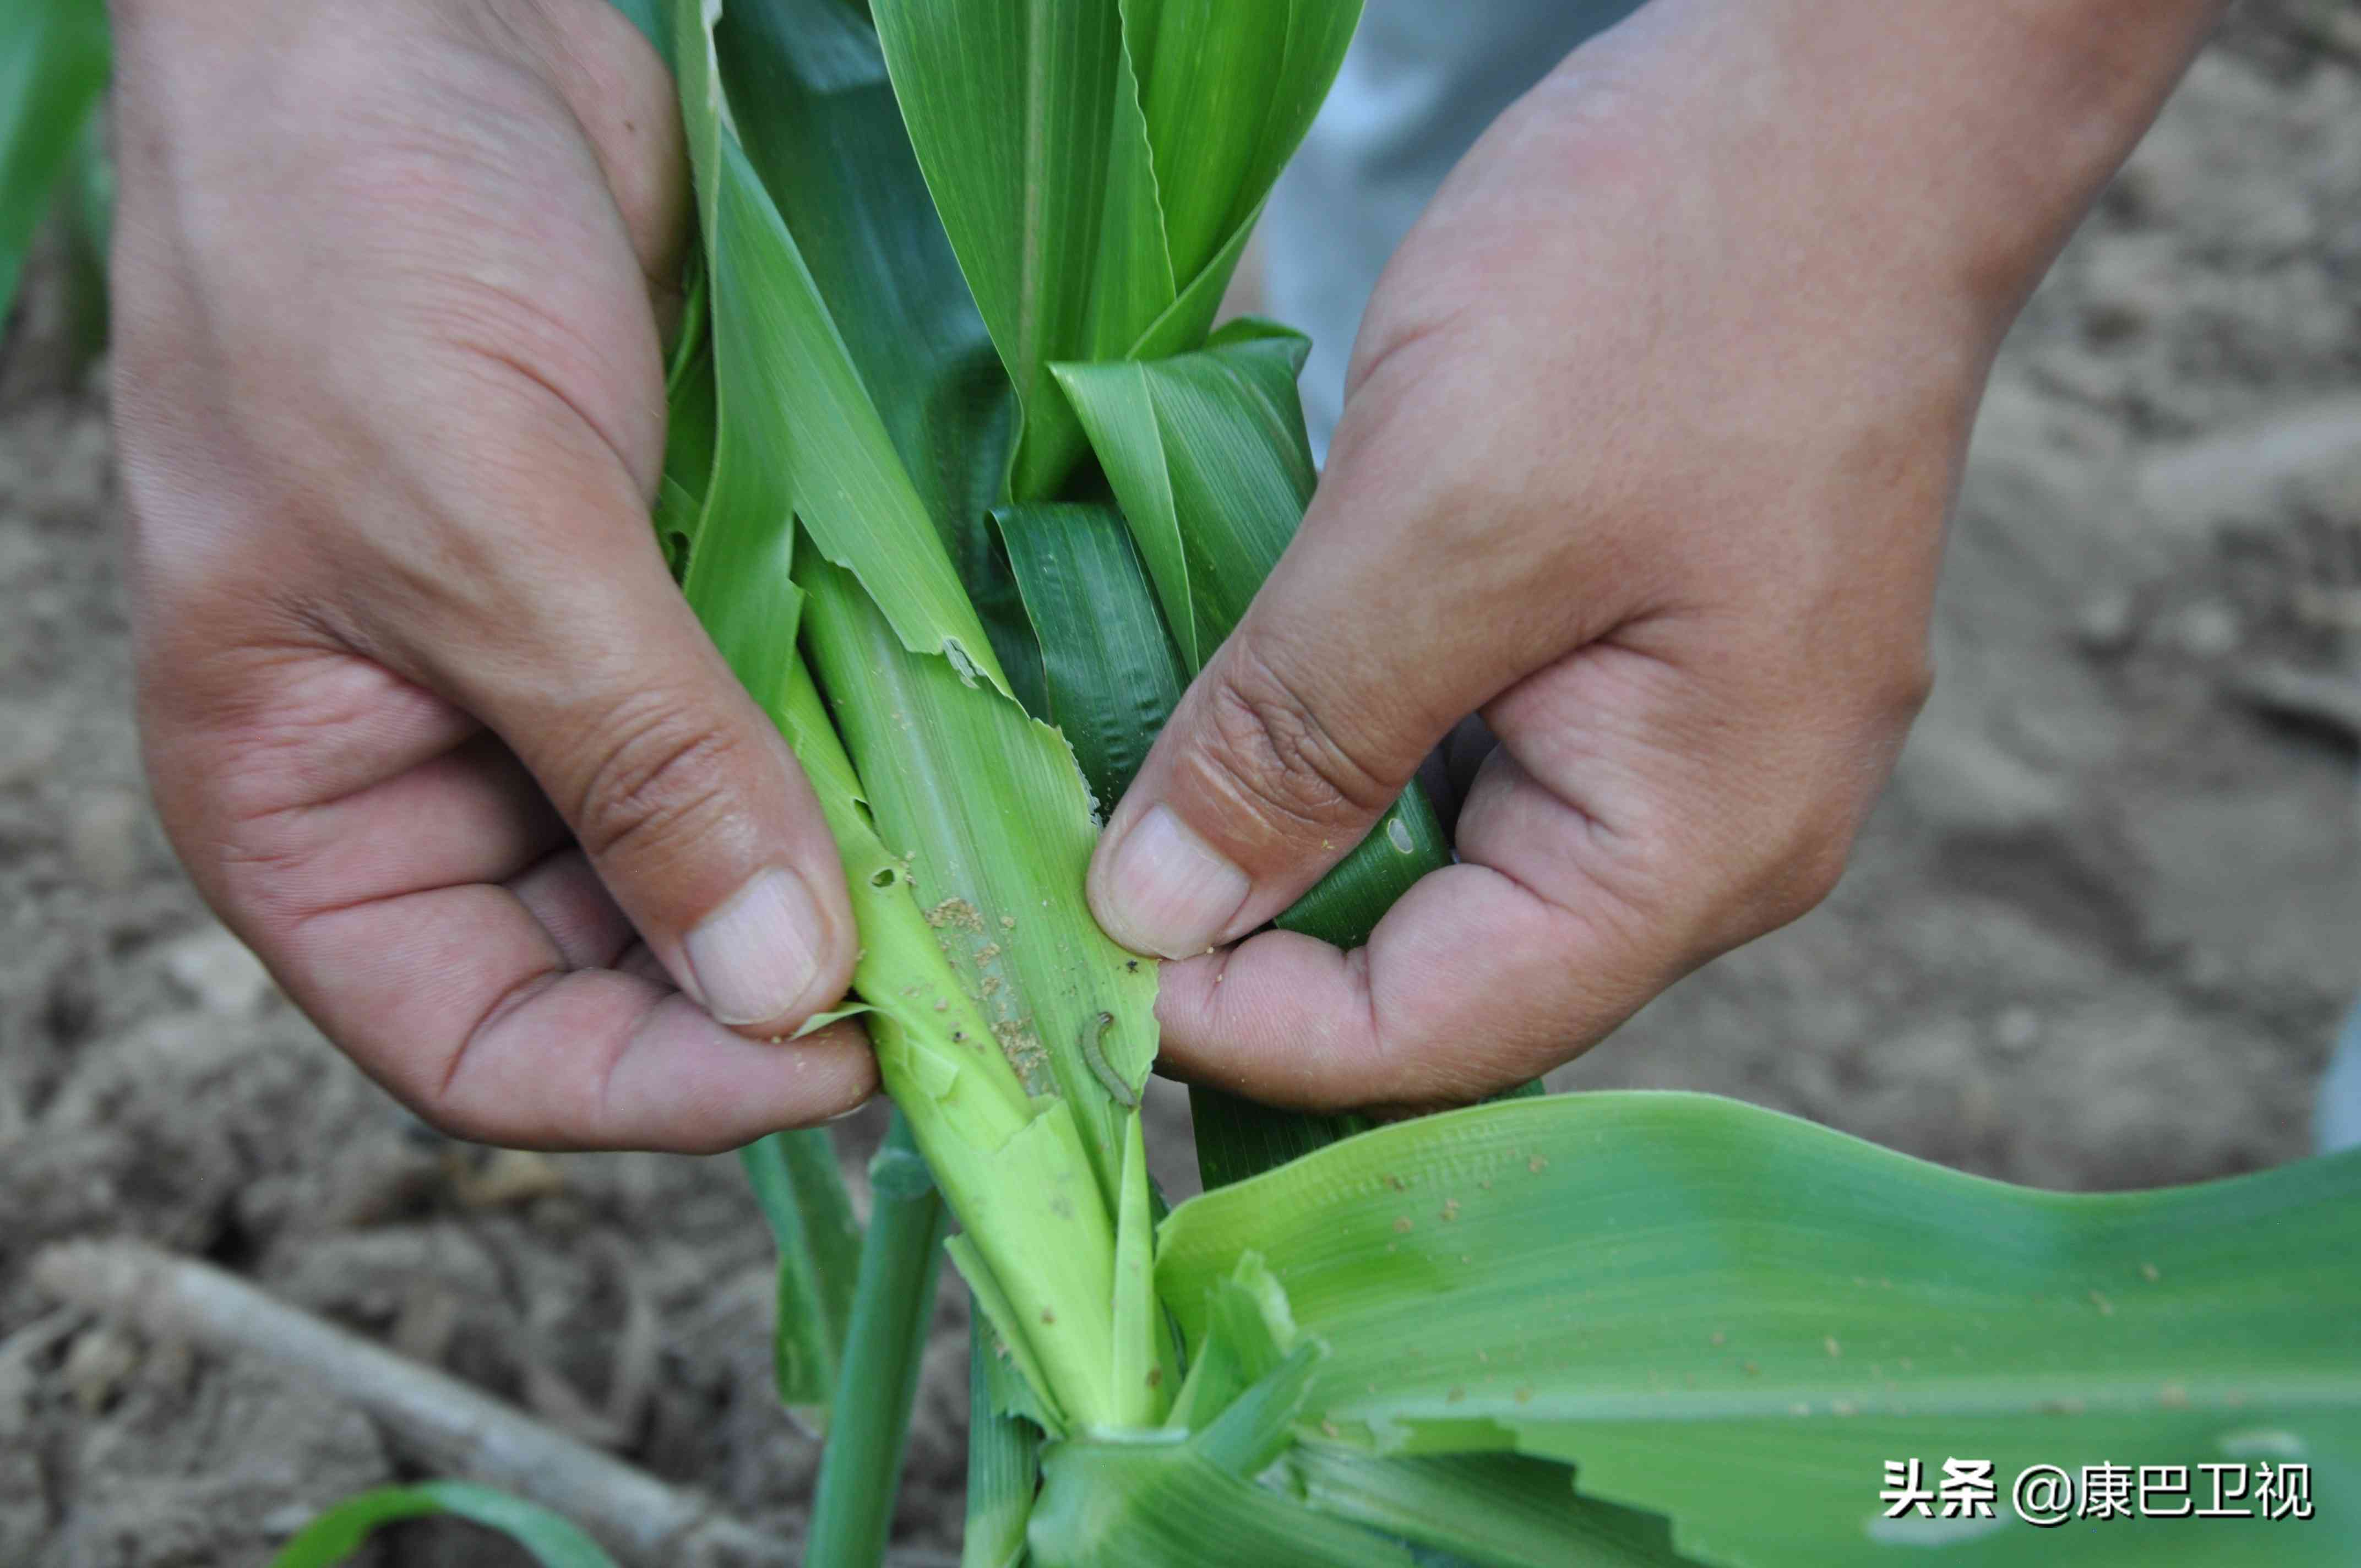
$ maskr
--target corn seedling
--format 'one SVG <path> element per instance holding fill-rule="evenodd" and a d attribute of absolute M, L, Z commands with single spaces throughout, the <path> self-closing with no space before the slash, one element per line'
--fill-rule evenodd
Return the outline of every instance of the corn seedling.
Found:
<path fill-rule="evenodd" d="M 744 1156 L 780 1246 L 777 1390 L 829 1437 L 806 1559 L 833 1568 L 881 1562 L 938 1257 L 947 1249 L 974 1302 L 969 1568 L 1337 1565 L 2220 1563 L 2292 1568 L 2361 1563 L 2361 1156 L 2172 1191 L 2060 1197 L 1960 1176 L 1773 1113 L 1684 1094 L 1527 1096 L 1381 1128 L 1192 1097 L 1204 1194 L 1167 1213 L 1148 1179 L 1138 1101 L 1155 1056 L 1155 967 L 1107 941 L 1081 894 L 1094 833 L 1186 682 L 1231 629 L 1293 531 L 1315 481 L 1294 386 L 1304 341 L 1273 323 L 1213 322 L 1257 215 L 1323 96 L 1358 18 L 1354 0 L 639 0 L 627 5 L 674 64 L 694 168 L 698 236 L 655 526 L 690 603 L 810 774 L 840 846 L 862 934 L 853 997 L 896 1109 L 866 1231 L 855 1224 L 824 1133 L 782 1134 Z M 2013 1516 L 2009 1482 L 2033 1467 L 2173 1467 L 2204 1507 L 2207 1467 L 2305 1480 L 2301 1517 L 2070 1520 L 2046 1530 Z M 1282 924 L 1349 946 L 1446 847 L 1414 792 Z M 371 1493 L 323 1519 L 280 1561 L 333 1563 L 377 1520 L 448 1509 L 508 1529 L 552 1564 L 602 1560 L 547 1518 L 460 1486 Z M 1895 1464 L 1988 1461 L 1997 1491 L 1891 1504 Z"/>
<path fill-rule="evenodd" d="M 105 8 L 94 0 L 16 0 L 0 10 L 0 319 L 5 319 L 15 299 L 28 252 L 42 219 L 54 209 L 60 216 L 83 313 L 103 313 L 103 258 L 111 179 L 104 166 L 95 110 L 108 73 L 110 50 Z M 104 331 L 95 320 L 80 324 L 78 335 L 93 339 Z"/>
<path fill-rule="evenodd" d="M 1378 1130 L 1195 1099 L 1206 1193 L 1155 1223 L 1137 1104 L 1154 1052 L 1152 967 L 1108 946 L 1080 901 L 1095 812 L 1113 803 L 1186 679 L 1227 633 L 1290 536 L 1315 482 L 1294 388 L 1303 341 L 1266 323 L 1212 323 L 1255 216 L 1323 97 L 1357 17 L 1353 0 L 710 1 L 675 15 L 671 36 L 700 199 L 703 323 L 675 367 L 673 456 L 661 518 L 691 600 L 819 785 L 855 888 L 865 948 L 855 987 L 889 1091 L 961 1228 L 950 1250 L 978 1306 L 970 1564 L 1797 1563 L 2108 1561 L 2189 1550 L 2151 1526 L 2050 1533 L 1992 1514 L 1883 1518 L 1885 1460 L 1972 1453 L 1994 1470 L 2304 1457 L 2314 1518 L 2205 1538 L 2203 1562 L 2341 1563 L 2361 1549 L 2361 1166 L 2347 1158 L 2180 1192 L 2066 1199 L 1964 1179 L 1777 1116 L 1698 1097 L 1524 1098 Z M 1415 795 L 1282 923 L 1349 945 L 1444 850 Z M 839 1382 L 839 1420 L 884 1388 Z"/>

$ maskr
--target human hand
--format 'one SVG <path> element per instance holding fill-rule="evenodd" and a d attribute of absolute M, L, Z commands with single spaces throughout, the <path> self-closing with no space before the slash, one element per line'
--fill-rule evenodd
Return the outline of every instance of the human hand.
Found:
<path fill-rule="evenodd" d="M 1461 1102 L 1537 1075 L 1577 1054 L 1694 966 L 1800 915 L 1829 892 L 1929 683 L 1926 644 L 1943 521 L 1996 343 L 2087 201 L 2148 121 L 2210 20 L 2210 4 L 1970 7 L 1942 19 L 1870 4 L 1661 0 L 1571 60 L 1477 145 L 1392 262 L 1366 316 L 1328 471 L 1296 541 L 1235 631 L 1195 682 L 1110 823 L 1091 874 L 1093 906 L 1118 941 L 1163 956 L 1163 1059 L 1179 1073 L 1268 1102 L 1323 1108 Z M 1356 843 L 1454 724 L 1477 711 L 1498 740 L 1457 820 L 1458 863 L 1422 879 L 1354 953 L 1263 927 Z"/>
<path fill-rule="evenodd" d="M 668 73 L 607 0 L 118 0 L 115 413 L 132 520 L 132 600 L 145 747 L 163 823 L 206 897 L 340 1047 L 422 1115 L 453 1133 L 520 1146 L 720 1148 L 850 1109 L 873 1088 L 873 1060 L 855 1028 L 771 1044 L 842 993 L 855 953 L 852 924 L 833 844 L 791 753 L 719 657 L 667 575 L 647 517 L 664 442 L 660 310 L 671 301 L 687 211 L 686 163 Z"/>

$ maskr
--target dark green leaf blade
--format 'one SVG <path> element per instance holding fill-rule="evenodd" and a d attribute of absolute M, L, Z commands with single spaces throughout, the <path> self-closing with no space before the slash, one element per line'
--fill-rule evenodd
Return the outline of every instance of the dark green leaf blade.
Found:
<path fill-rule="evenodd" d="M 1056 366 L 1055 370 L 1109 479 L 1190 672 L 1195 672 L 1235 626 L 1294 534 L 1317 481 L 1295 382 L 1309 345 L 1299 334 L 1250 319 L 1227 325 L 1200 352 L 1145 362 Z M 1277 923 L 1346 948 L 1363 945 L 1388 908 L 1420 877 L 1450 862 L 1449 845 L 1422 792 L 1413 784 L 1364 839 Z M 1307 1115 L 1257 1107 L 1215 1089 L 1191 1088 L 1201 1173 L 1209 1188 L 1246 1176 L 1366 1128 L 1360 1117 Z M 1056 656 L 1050 630 L 1044 627 L 1044 656 Z"/>
<path fill-rule="evenodd" d="M 1166 613 L 1194 668 L 1201 666 L 1236 624 L 1293 536 L 1317 482 L 1294 382 L 1307 340 L 1259 323 L 1241 323 L 1225 330 L 1222 341 L 1200 351 L 1147 362 L 1058 365 L 1056 377 L 1074 405 L 1150 569 Z"/>
<path fill-rule="evenodd" d="M 793 236 L 852 365 L 972 598 L 994 584 L 987 512 L 999 497 L 1013 439 L 1014 396 L 910 148 L 875 34 L 845 0 L 773 0 L 725 9 L 715 33 L 723 84 L 750 163 Z"/>
<path fill-rule="evenodd" d="M 884 0 L 873 8 L 918 159 L 1024 408 L 1027 425 L 1012 479 L 1016 500 L 1055 499 L 1082 445 L 1071 411 L 1050 383 L 1051 363 L 1161 356 L 1201 346 L 1265 199 L 1333 81 L 1359 14 L 1359 0 L 1293 0 L 1275 5 L 1213 5 L 1208 0 L 973 0 L 956 5 Z"/>
<path fill-rule="evenodd" d="M 780 1253 L 773 1354 L 778 1397 L 819 1430 L 826 1431 L 848 1335 L 863 1239 L 841 1179 L 832 1141 L 825 1128 L 771 1135 L 740 1150 L 741 1162 Z"/>
<path fill-rule="evenodd" d="M 1238 622 L 1292 538 L 1317 482 L 1295 381 L 1309 345 L 1301 335 L 1257 321 L 1231 323 L 1202 351 L 1145 363 L 1058 366 L 1055 373 L 1072 400 L 1129 522 L 1170 623 L 1189 629 L 1181 648 L 1199 668 Z M 1277 923 L 1347 948 L 1363 944 L 1384 912 L 1421 876 L 1449 862 L 1448 845 L 1422 792 L 1413 785 L 1341 863 Z"/>
<path fill-rule="evenodd" d="M 348 1497 L 320 1515 L 287 1542 L 272 1560 L 271 1568 L 335 1568 L 358 1550 L 369 1535 L 383 1525 L 433 1516 L 456 1517 L 500 1532 L 525 1549 L 543 1568 L 616 1568 L 611 1558 L 577 1527 L 554 1512 L 508 1494 L 468 1483 L 443 1481 L 379 1488 Z"/>
<path fill-rule="evenodd" d="M 1121 515 L 1111 507 L 1079 504 L 1039 504 L 1003 509 L 995 513 L 1030 622 L 1038 634 L 1045 674 L 1045 719 L 1060 726 L 1093 791 L 1101 816 L 1112 810 L 1180 697 L 1183 684 L 1180 664 Z"/>
<path fill-rule="evenodd" d="M 1080 434 L 1048 376 L 1053 359 L 1116 356 L 1173 301 L 1178 289 L 1166 251 L 1147 135 L 1124 56 L 1122 20 L 1115 0 L 972 0 L 951 6 L 921 0 L 879 0 L 873 11 L 916 152 L 950 237 L 1026 411 L 1027 426 L 1012 484 L 1016 499 L 1048 499 L 1081 447 Z"/>
<path fill-rule="evenodd" d="M 106 7 L 93 0 L 22 0 L 0 9 L 0 318 L 5 318 L 15 294 L 28 247 L 49 206 L 60 175 L 72 156 L 109 73 L 110 46 Z"/>
<path fill-rule="evenodd" d="M 1270 1107 L 1198 1083 L 1190 1089 L 1200 1177 L 1208 1191 L 1261 1174 L 1371 1128 L 1375 1123 L 1359 1114 L 1319 1114 Z"/>
<path fill-rule="evenodd" d="M 713 488 L 683 586 L 727 654 L 738 638 L 764 647 L 764 668 L 738 671 L 760 698 L 779 683 L 774 645 L 798 522 L 826 554 L 858 576 L 908 649 L 945 657 L 1001 691 L 1007 685 L 948 552 L 808 265 L 739 140 L 705 12 L 722 15 L 716 5 L 681 8 L 683 36 L 676 49 L 708 272 L 720 416 Z"/>

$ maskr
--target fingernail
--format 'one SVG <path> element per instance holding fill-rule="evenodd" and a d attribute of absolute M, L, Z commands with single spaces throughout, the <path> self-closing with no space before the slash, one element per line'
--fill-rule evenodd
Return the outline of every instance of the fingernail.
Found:
<path fill-rule="evenodd" d="M 775 1021 L 798 1012 L 817 977 L 823 917 L 802 881 L 790 872 L 774 868 L 759 872 L 684 938 L 684 953 L 709 1013 L 719 1022 L 734 1027 Z"/>
<path fill-rule="evenodd" d="M 1177 959 L 1208 950 L 1243 906 L 1251 890 L 1251 879 L 1181 822 L 1169 808 L 1157 805 L 1136 821 L 1115 850 L 1092 901 L 1104 927 L 1118 943 L 1134 950 Z"/>

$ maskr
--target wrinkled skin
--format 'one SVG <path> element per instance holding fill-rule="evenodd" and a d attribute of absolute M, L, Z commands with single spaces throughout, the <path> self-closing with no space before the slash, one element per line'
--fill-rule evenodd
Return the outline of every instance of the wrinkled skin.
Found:
<path fill-rule="evenodd" d="M 1199 676 L 1110 823 L 1091 874 L 1093 906 L 1118 941 L 1168 957 L 1159 1004 L 1168 1068 L 1264 1100 L 1316 1107 L 1437 1105 L 1501 1089 L 1569 1060 L 1697 964 L 1800 916 L 1830 891 L 1928 685 L 1927 632 L 1944 522 L 1997 343 L 2081 213 L 2150 120 L 2218 7 L 2190 0 L 1923 9 L 1807 0 L 1660 0 L 1573 57 L 1499 120 L 1461 164 L 1384 273 L 1362 325 L 1326 474 L 1297 540 L 1235 633 Z M 1351 954 L 1264 926 L 1356 843 L 1437 744 L 1474 712 L 1494 738 L 1456 823 L 1458 863 L 1425 877 Z"/>
<path fill-rule="evenodd" d="M 855 944 L 834 849 L 793 757 L 721 662 L 667 576 L 646 517 L 664 438 L 661 332 L 688 218 L 686 170 L 669 75 L 647 42 L 600 0 L 235 0 L 227 5 L 120 6 L 117 421 L 134 525 L 133 587 L 145 746 L 165 825 L 205 894 L 334 1040 L 420 1114 L 456 1133 L 515 1145 L 720 1148 L 857 1105 L 875 1080 L 857 1030 L 771 1044 L 843 992 Z M 713 946 L 694 934 L 754 881 L 771 928 L 753 933 L 765 970 L 728 976 L 709 1010 Z"/>

